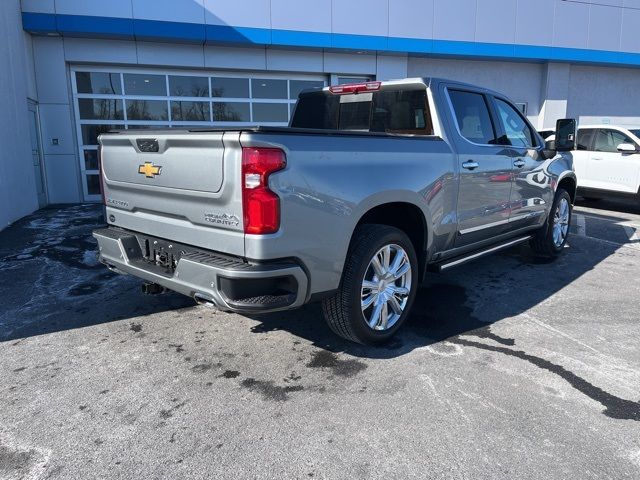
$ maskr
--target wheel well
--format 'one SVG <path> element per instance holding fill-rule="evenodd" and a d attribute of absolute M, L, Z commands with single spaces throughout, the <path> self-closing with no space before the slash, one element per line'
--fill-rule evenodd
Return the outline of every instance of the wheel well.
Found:
<path fill-rule="evenodd" d="M 576 181 L 570 177 L 566 177 L 560 181 L 557 188 L 562 188 L 568 192 L 570 196 L 572 204 L 575 203 L 576 193 L 576 187 L 577 189 Z"/>
<path fill-rule="evenodd" d="M 402 230 L 410 239 L 415 249 L 419 264 L 419 269 L 422 277 L 426 260 L 427 230 L 426 222 L 423 214 L 419 207 L 409 203 L 399 202 L 380 205 L 373 208 L 363 215 L 357 224 L 356 228 L 364 224 L 378 224 L 391 226 Z"/>

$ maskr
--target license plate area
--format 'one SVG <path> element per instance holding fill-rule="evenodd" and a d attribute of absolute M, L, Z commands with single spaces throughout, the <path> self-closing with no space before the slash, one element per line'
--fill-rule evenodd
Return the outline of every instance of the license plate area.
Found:
<path fill-rule="evenodd" d="M 146 238 L 138 238 L 142 252 L 144 261 L 162 269 L 165 274 L 172 275 L 175 271 L 176 267 L 181 255 L 185 253 L 181 248 L 168 241 L 158 239 Z"/>

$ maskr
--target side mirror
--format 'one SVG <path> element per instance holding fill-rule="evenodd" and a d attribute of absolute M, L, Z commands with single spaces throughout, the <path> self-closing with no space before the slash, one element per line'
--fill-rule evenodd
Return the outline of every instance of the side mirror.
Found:
<path fill-rule="evenodd" d="M 576 135 L 577 123 L 575 119 L 559 119 L 556 124 L 555 145 L 557 151 L 570 151 L 575 150 L 576 144 Z"/>
<path fill-rule="evenodd" d="M 637 150 L 635 145 L 627 143 L 622 143 L 617 146 L 617 148 L 618 152 L 631 154 L 629 153 L 635 153 Z"/>

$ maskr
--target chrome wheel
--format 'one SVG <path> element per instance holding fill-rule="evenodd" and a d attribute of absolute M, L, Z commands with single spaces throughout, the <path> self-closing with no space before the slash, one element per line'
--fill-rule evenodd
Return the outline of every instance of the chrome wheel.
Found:
<path fill-rule="evenodd" d="M 569 201 L 565 198 L 561 198 L 557 206 L 554 214 L 552 238 L 555 246 L 559 248 L 562 246 L 568 234 L 570 218 L 570 206 Z"/>
<path fill-rule="evenodd" d="M 391 329 L 400 318 L 407 304 L 411 290 L 412 272 L 410 261 L 406 251 L 397 244 L 389 244 L 379 250 L 370 261 L 363 278 L 361 290 L 361 306 L 364 319 L 372 330 L 383 331 Z"/>

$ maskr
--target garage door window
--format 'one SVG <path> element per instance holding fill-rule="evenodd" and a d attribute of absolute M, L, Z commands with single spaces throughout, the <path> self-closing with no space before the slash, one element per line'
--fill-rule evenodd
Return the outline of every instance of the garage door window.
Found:
<path fill-rule="evenodd" d="M 100 201 L 99 168 L 97 157 L 97 136 L 113 129 L 140 129 L 166 127 L 245 126 L 261 125 L 286 126 L 298 95 L 302 90 L 326 86 L 326 78 L 322 76 L 301 75 L 279 76 L 262 73 L 248 74 L 207 73 L 183 71 L 172 73 L 153 70 L 136 71 L 93 67 L 71 67 L 80 164 L 84 180 L 83 184 L 85 201 Z"/>

